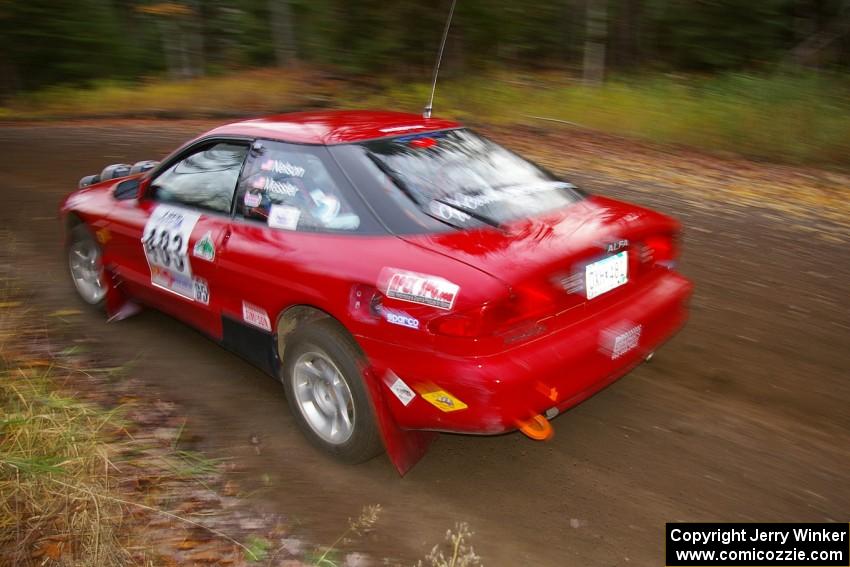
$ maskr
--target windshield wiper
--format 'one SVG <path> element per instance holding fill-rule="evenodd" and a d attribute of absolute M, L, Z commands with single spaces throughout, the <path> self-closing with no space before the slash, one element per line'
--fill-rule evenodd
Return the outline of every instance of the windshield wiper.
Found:
<path fill-rule="evenodd" d="M 395 183 L 395 184 L 405 195 L 418 205 L 421 211 L 428 216 L 450 226 L 463 229 L 468 227 L 436 214 L 429 210 L 429 207 L 423 205 L 415 192 L 408 187 L 399 174 L 383 161 L 370 153 L 366 154 L 376 166 Z M 472 210 L 462 206 L 440 198 L 431 198 L 430 203 L 439 203 L 452 208 L 484 224 L 497 228 L 501 228 L 501 225 L 496 221 Z"/>
<path fill-rule="evenodd" d="M 467 227 L 440 216 L 431 212 L 425 207 L 421 203 L 414 192 L 407 185 L 394 170 L 381 160 L 369 153 L 366 154 L 376 166 L 412 201 L 426 215 L 442 223 L 452 227 L 462 229 Z"/>
<path fill-rule="evenodd" d="M 409 198 L 413 201 L 418 204 L 419 202 L 411 189 L 401 180 L 399 175 L 390 167 L 380 159 L 367 152 L 366 155 L 376 166 L 383 173 L 392 180 L 401 191 Z"/>

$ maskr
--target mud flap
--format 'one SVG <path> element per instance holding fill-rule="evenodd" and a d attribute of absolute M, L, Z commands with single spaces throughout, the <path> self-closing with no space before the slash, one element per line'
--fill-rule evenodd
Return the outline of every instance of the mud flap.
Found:
<path fill-rule="evenodd" d="M 422 458 L 439 433 L 428 431 L 406 430 L 399 427 L 395 421 L 384 397 L 379 378 L 375 373 L 373 368 L 365 370 L 366 380 L 379 429 L 383 440 L 387 455 L 402 477 Z"/>
<path fill-rule="evenodd" d="M 108 322 L 120 321 L 138 313 L 141 311 L 141 307 L 130 299 L 121 291 L 120 286 L 111 270 L 104 270 L 105 276 L 107 280 L 107 291 L 105 299 L 105 308 L 108 319 Z"/>

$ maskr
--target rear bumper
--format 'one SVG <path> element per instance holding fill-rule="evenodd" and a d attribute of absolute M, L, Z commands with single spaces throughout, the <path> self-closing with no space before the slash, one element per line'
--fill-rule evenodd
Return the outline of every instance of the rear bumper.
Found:
<path fill-rule="evenodd" d="M 389 344 L 363 337 L 358 338 L 377 376 L 381 377 L 384 397 L 397 424 L 403 428 L 478 434 L 498 434 L 516 429 L 518 422 L 556 407 L 560 412 L 581 402 L 627 373 L 679 330 L 687 319 L 687 305 L 692 289 L 690 282 L 674 272 L 664 272 L 646 282 L 626 299 L 608 306 L 604 310 L 533 340 L 491 356 L 481 357 L 456 357 Z M 614 358 L 610 348 L 612 335 L 640 326 L 637 346 Z M 445 411 L 428 402 L 422 395 L 437 389 L 447 392 L 467 406 L 463 410 Z M 418 394 L 405 406 L 389 387 L 398 376 Z"/>

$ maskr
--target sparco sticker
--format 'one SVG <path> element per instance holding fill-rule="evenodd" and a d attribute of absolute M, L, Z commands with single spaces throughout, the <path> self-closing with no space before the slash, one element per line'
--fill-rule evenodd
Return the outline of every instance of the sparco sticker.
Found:
<path fill-rule="evenodd" d="M 150 270 L 152 284 L 178 294 L 186 298 L 196 300 L 195 286 L 188 254 L 188 247 L 191 234 L 200 216 L 198 213 L 160 204 L 155 208 L 144 229 L 141 241 Z"/>
<path fill-rule="evenodd" d="M 381 312 L 386 321 L 389 323 L 414 329 L 419 329 L 420 325 L 420 321 L 405 312 L 384 307 Z"/>
<path fill-rule="evenodd" d="M 267 331 L 272 331 L 269 317 L 266 311 L 262 308 L 247 302 L 243 301 L 242 304 L 243 320 L 249 324 Z"/>
<path fill-rule="evenodd" d="M 381 280 L 386 282 L 386 295 L 390 298 L 437 307 L 441 309 L 450 310 L 453 306 L 459 290 L 459 286 L 440 277 L 393 269 L 385 269 L 381 275 Z"/>

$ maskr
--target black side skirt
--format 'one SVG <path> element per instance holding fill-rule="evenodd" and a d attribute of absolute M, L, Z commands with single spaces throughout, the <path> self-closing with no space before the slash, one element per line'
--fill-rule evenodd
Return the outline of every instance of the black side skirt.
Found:
<path fill-rule="evenodd" d="M 277 348 L 275 335 L 223 315 L 222 319 L 223 331 L 221 345 L 240 356 L 275 378 L 279 377 L 280 361 L 277 354 Z"/>

